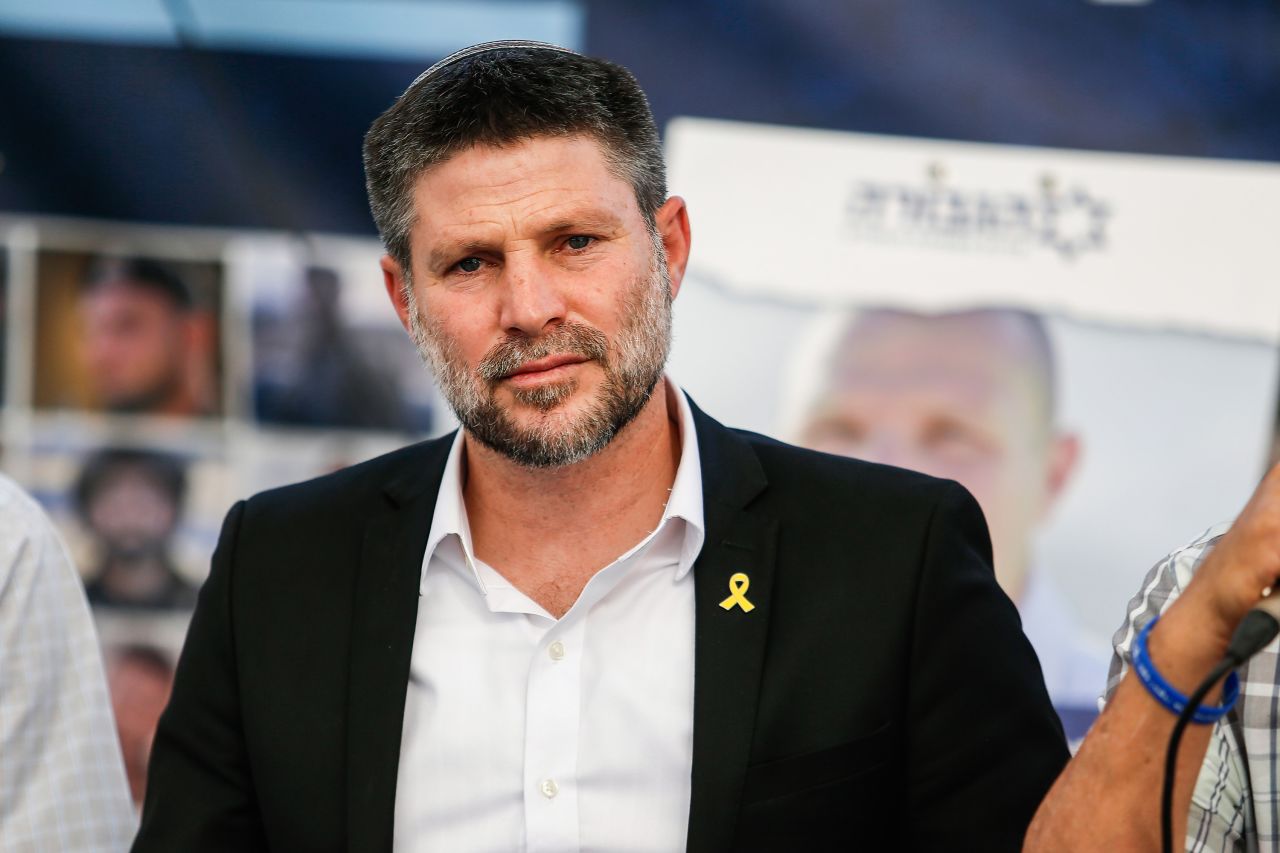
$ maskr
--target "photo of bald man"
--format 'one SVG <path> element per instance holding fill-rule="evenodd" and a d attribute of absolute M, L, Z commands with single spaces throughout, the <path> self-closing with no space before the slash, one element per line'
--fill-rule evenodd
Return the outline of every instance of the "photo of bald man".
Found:
<path fill-rule="evenodd" d="M 957 481 L 972 493 L 984 511 L 991 535 L 997 581 L 1019 608 L 1024 630 L 1038 654 L 1050 694 L 1071 740 L 1081 738 L 1097 713 L 1097 698 L 1104 690 L 1110 654 L 1105 644 L 1081 630 L 1067 603 L 1035 560 L 1035 536 L 1070 483 L 1081 451 L 1081 438 L 1059 425 L 1053 346 L 1040 315 L 1012 308 L 989 308 L 937 314 L 877 308 L 843 314 L 828 326 L 817 364 L 818 383 L 800 421 L 798 442 L 811 448 L 906 468 Z"/>

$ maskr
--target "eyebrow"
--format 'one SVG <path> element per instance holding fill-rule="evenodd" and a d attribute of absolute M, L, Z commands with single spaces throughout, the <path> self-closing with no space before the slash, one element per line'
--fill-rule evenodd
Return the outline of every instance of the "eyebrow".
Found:
<path fill-rule="evenodd" d="M 427 253 L 427 269 L 436 270 L 462 259 L 474 255 L 490 253 L 493 249 L 491 244 L 485 241 L 475 240 L 461 243 L 452 243 L 446 246 L 435 249 Z"/>
<path fill-rule="evenodd" d="M 620 229 L 622 222 L 620 218 L 609 213 L 598 211 L 583 211 L 579 213 L 571 211 L 568 215 L 562 215 L 537 230 L 537 235 L 542 236 L 573 232 L 597 232 L 612 233 Z M 492 242 L 484 240 L 469 240 L 461 242 L 448 244 L 429 251 L 427 257 L 428 269 L 438 269 L 460 259 L 474 255 L 492 253 L 496 250 Z"/>
<path fill-rule="evenodd" d="M 607 213 L 585 211 L 580 214 L 574 214 L 559 218 L 540 229 L 540 233 L 545 235 L 573 231 L 612 231 L 618 229 L 621 225 L 621 220 L 617 217 Z"/>

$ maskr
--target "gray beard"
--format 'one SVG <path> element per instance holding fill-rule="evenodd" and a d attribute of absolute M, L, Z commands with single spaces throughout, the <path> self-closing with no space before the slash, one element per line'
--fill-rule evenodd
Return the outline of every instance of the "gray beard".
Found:
<path fill-rule="evenodd" d="M 602 332 L 584 324 L 564 322 L 542 337 L 510 336 L 493 346 L 472 372 L 456 355 L 457 349 L 435 319 L 422 316 L 410 285 L 406 288 L 412 335 L 422 357 L 433 372 L 446 399 L 464 429 L 478 441 L 520 465 L 531 468 L 551 468 L 575 464 L 603 450 L 647 404 L 662 374 L 671 343 L 671 297 L 665 259 L 657 242 L 653 268 L 647 278 L 634 281 L 623 302 L 623 325 L 612 345 Z M 517 404 L 533 408 L 543 415 L 534 426 L 521 427 L 495 395 L 501 379 L 527 361 L 567 352 L 598 362 L 604 373 L 604 380 L 585 411 L 571 418 L 554 416 L 555 410 L 575 393 L 579 383 L 573 378 L 531 389 L 511 389 Z"/>

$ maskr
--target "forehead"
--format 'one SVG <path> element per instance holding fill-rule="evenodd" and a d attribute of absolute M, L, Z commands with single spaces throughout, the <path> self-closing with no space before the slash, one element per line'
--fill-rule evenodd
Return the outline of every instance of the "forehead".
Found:
<path fill-rule="evenodd" d="M 105 473 L 97 494 L 102 494 L 124 489 L 144 489 L 150 491 L 161 491 L 162 487 L 153 474 L 137 465 L 125 465 Z"/>
<path fill-rule="evenodd" d="M 167 309 L 177 313 L 177 306 L 169 297 L 153 288 L 127 279 L 113 279 L 95 285 L 83 294 L 82 301 L 91 308 L 102 309 L 122 308 L 137 309 Z"/>
<path fill-rule="evenodd" d="M 865 390 L 898 397 L 935 398 L 953 405 L 980 408 L 1035 402 L 1044 392 L 1027 348 L 1001 330 L 999 324 L 979 316 L 927 317 L 887 314 L 872 314 L 854 321 L 842 336 L 830 365 L 830 384 L 834 390 Z"/>
<path fill-rule="evenodd" d="M 586 135 L 542 136 L 500 146 L 474 145 L 421 173 L 413 186 L 417 229 L 428 236 L 473 225 L 496 225 L 507 227 L 585 209 L 612 213 L 620 218 L 640 215 L 631 186 L 615 173 L 600 142 Z"/>

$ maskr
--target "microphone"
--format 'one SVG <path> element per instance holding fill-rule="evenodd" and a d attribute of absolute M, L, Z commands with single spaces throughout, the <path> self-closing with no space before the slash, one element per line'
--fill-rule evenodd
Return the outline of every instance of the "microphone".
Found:
<path fill-rule="evenodd" d="M 1249 610 L 1234 633 L 1223 658 L 1192 694 L 1176 722 L 1169 739 L 1166 755 L 1161 804 L 1161 853 L 1169 853 L 1173 850 L 1172 839 L 1172 804 L 1178 749 L 1182 735 L 1195 710 L 1216 682 L 1267 646 L 1280 632 L 1280 592 L 1273 586 L 1263 590 L 1263 598 Z"/>
<path fill-rule="evenodd" d="M 1272 586 L 1264 591 L 1264 596 L 1246 615 L 1237 628 L 1228 647 L 1226 654 L 1236 667 L 1251 657 L 1271 642 L 1280 632 L 1280 592 Z"/>

